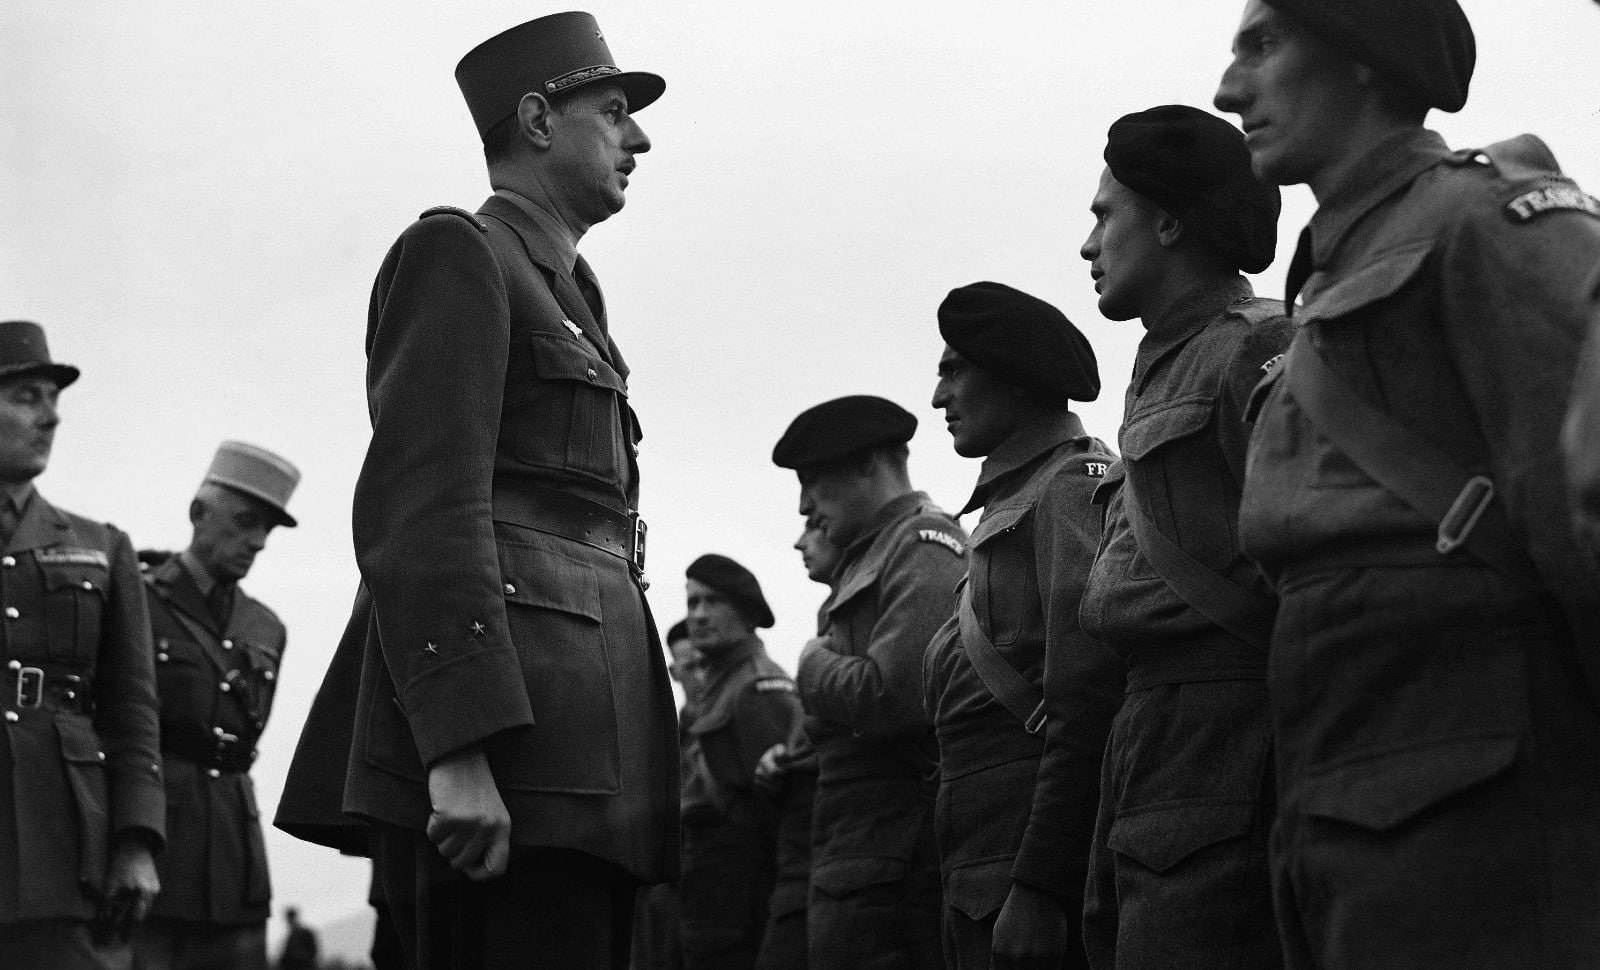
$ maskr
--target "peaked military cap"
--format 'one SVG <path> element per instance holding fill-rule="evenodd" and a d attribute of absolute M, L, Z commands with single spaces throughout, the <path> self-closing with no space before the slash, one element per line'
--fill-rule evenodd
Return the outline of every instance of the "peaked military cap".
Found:
<path fill-rule="evenodd" d="M 617 67 L 595 18 L 587 12 L 565 12 L 537 18 L 507 30 L 477 45 L 460 60 L 454 74 L 481 136 L 515 112 L 522 97 L 532 91 L 551 98 L 597 82 L 616 84 L 627 94 L 629 111 L 635 113 L 657 100 L 666 88 L 664 79 L 649 72 L 625 72 Z"/>
<path fill-rule="evenodd" d="M 0 321 L 0 380 L 32 374 L 43 374 L 54 380 L 59 388 L 65 388 L 75 382 L 80 375 L 79 369 L 70 365 L 54 362 L 51 357 L 43 328 L 33 321 Z"/>
<path fill-rule="evenodd" d="M 300 473 L 295 466 L 277 454 L 260 447 L 237 441 L 225 441 L 218 447 L 203 482 L 217 484 L 260 500 L 276 512 L 280 523 L 290 528 L 298 523 L 287 511 L 287 504 L 300 479 Z"/>
<path fill-rule="evenodd" d="M 938 309 L 939 332 L 951 349 L 976 366 L 1011 384 L 1024 387 L 1052 400 L 1094 401 L 1101 390 L 1095 354 L 1087 339 L 1057 307 L 1005 284 L 982 281 L 951 290 Z"/>
<path fill-rule="evenodd" d="M 771 458 L 776 466 L 793 469 L 835 461 L 877 446 L 901 444 L 910 440 L 917 426 L 917 418 L 891 401 L 876 396 L 854 395 L 827 401 L 803 412 L 792 421 L 774 448 Z"/>
<path fill-rule="evenodd" d="M 765 599 L 757 579 L 747 568 L 728 557 L 717 554 L 705 554 L 690 564 L 686 571 L 686 576 L 728 597 L 738 608 L 744 618 L 758 628 L 773 627 L 775 619 Z"/>
<path fill-rule="evenodd" d="M 1115 180 L 1151 200 L 1228 257 L 1242 272 L 1259 273 L 1274 260 L 1281 200 L 1278 187 L 1261 182 L 1252 174 L 1250 155 L 1242 132 L 1226 121 L 1202 110 L 1184 105 L 1165 105 L 1123 116 L 1110 126 L 1104 158 Z"/>
<path fill-rule="evenodd" d="M 1336 49 L 1374 69 L 1424 104 L 1448 112 L 1457 112 L 1465 105 L 1476 56 L 1475 39 L 1471 26 L 1457 0 L 1266 0 L 1270 5 L 1305 25 L 1311 32 Z"/>

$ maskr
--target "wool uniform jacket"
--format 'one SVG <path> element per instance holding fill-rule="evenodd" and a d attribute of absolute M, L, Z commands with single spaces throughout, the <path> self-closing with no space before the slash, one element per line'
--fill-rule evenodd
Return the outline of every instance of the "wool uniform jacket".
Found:
<path fill-rule="evenodd" d="M 158 724 L 148 616 L 134 552 L 124 532 L 54 508 L 35 492 L 0 559 L 0 711 L 0 895 L 0 923 L 51 918 L 87 919 L 95 915 L 112 845 L 123 833 L 142 832 L 159 847 L 165 831 L 164 800 L 158 749 Z"/>
<path fill-rule="evenodd" d="M 610 861 L 646 882 L 672 878 L 676 870 L 677 783 L 673 700 L 653 620 L 628 561 L 595 547 L 539 529 L 536 511 L 551 491 L 626 515 L 636 503 L 638 425 L 627 399 L 627 367 L 611 337 L 585 261 L 566 266 L 554 218 L 531 202 L 496 194 L 476 214 L 432 209 L 402 234 L 380 268 L 369 309 L 367 391 L 373 434 L 354 498 L 354 538 L 364 589 L 297 750 L 278 820 L 289 832 L 359 850 L 361 841 L 329 805 L 328 787 L 341 791 L 343 814 L 423 830 L 429 815 L 426 769 L 441 758 L 471 745 L 483 745 L 512 818 L 513 844 L 576 849 Z M 336 747 L 350 737 L 342 780 Z M 596 307 L 592 310 L 577 283 L 588 282 Z"/>

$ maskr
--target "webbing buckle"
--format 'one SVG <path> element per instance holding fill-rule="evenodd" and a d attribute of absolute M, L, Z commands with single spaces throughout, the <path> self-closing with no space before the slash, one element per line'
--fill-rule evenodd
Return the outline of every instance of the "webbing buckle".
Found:
<path fill-rule="evenodd" d="M 1451 553 L 1467 540 L 1495 496 L 1494 482 L 1486 476 L 1478 475 L 1468 480 L 1438 527 L 1437 552 L 1442 555 Z"/>
<path fill-rule="evenodd" d="M 633 511 L 628 514 L 632 524 L 631 534 L 632 538 L 628 558 L 634 570 L 641 575 L 644 571 L 646 554 L 646 538 L 648 530 L 647 524 L 637 511 Z"/>
<path fill-rule="evenodd" d="M 41 668 L 29 666 L 20 668 L 17 672 L 16 697 L 16 707 L 21 708 L 38 709 L 42 704 L 45 674 Z"/>
<path fill-rule="evenodd" d="M 1048 715 L 1045 709 L 1046 701 L 1042 700 L 1030 715 L 1024 725 L 1026 732 L 1031 735 L 1038 734 L 1045 726 L 1048 720 Z"/>

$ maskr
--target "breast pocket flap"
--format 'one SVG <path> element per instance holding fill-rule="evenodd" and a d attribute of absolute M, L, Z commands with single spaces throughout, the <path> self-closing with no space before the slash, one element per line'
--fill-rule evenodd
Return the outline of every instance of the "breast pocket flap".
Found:
<path fill-rule="evenodd" d="M 830 860 L 815 867 L 812 876 L 812 884 L 819 890 L 833 897 L 843 897 L 871 886 L 901 881 L 909 870 L 909 863 L 904 859 L 888 857 L 858 857 Z"/>
<path fill-rule="evenodd" d="M 554 334 L 535 332 L 531 335 L 533 342 L 533 372 L 541 379 L 581 382 L 626 396 L 627 386 L 621 375 L 577 338 Z"/>
<path fill-rule="evenodd" d="M 1135 461 L 1142 459 L 1164 445 L 1198 434 L 1206 429 L 1213 417 L 1214 397 L 1207 396 L 1202 398 L 1191 398 L 1138 415 L 1131 419 L 1123 429 L 1119 440 L 1125 459 Z"/>
<path fill-rule="evenodd" d="M 76 589 L 93 593 L 104 599 L 108 597 L 109 570 L 104 567 L 87 563 L 52 563 L 40 562 L 45 588 L 52 592 L 67 589 Z"/>
<path fill-rule="evenodd" d="M 587 618 L 598 623 L 602 617 L 598 580 L 591 566 L 555 552 L 532 546 L 502 542 L 498 544 L 505 598 L 508 603 L 553 610 Z"/>
<path fill-rule="evenodd" d="M 1019 525 L 1033 510 L 1033 505 L 1026 505 L 996 509 L 985 516 L 976 527 L 969 540 L 969 546 L 978 547 L 993 539 L 1010 531 Z"/>

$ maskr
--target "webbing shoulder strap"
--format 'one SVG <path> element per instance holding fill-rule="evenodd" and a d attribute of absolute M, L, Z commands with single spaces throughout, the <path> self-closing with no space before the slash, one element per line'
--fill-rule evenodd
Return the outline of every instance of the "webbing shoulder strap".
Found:
<path fill-rule="evenodd" d="M 1489 477 L 1472 473 L 1439 448 L 1354 392 L 1303 336 L 1295 339 L 1281 364 L 1288 392 L 1322 434 L 1374 481 L 1438 527 L 1437 550 L 1442 556 L 1462 547 L 1488 565 L 1510 577 L 1537 584 L 1535 572 L 1513 530 L 1503 503 L 1495 501 L 1497 488 Z"/>
<path fill-rule="evenodd" d="M 1002 655 L 981 629 L 971 599 L 972 587 L 969 581 L 964 581 L 958 604 L 958 618 L 961 643 L 974 669 L 995 699 L 1023 724 L 1028 733 L 1035 734 L 1041 730 L 1046 720 L 1043 690 L 1024 676 Z"/>
<path fill-rule="evenodd" d="M 1141 551 L 1158 574 L 1180 598 L 1198 613 L 1243 642 L 1264 651 L 1269 647 L 1263 631 L 1270 630 L 1276 608 L 1270 601 L 1200 563 L 1160 531 L 1151 520 L 1141 502 L 1134 469 L 1130 468 L 1123 492 L 1123 509 Z"/>

